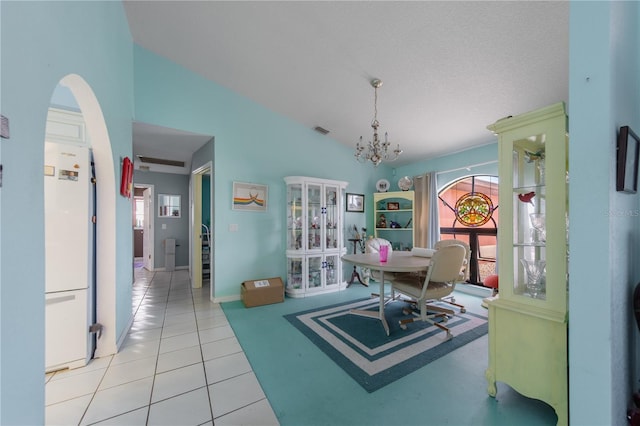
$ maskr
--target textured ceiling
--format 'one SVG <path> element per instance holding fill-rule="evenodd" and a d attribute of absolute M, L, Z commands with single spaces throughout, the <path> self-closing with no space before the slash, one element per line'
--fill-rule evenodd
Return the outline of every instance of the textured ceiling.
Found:
<path fill-rule="evenodd" d="M 374 92 L 369 82 L 373 77 L 383 80 L 384 86 L 378 90 L 378 116 L 381 132 L 388 132 L 391 142 L 399 143 L 404 152 L 397 165 L 429 158 L 492 142 L 494 138 L 485 126 L 504 116 L 518 114 L 561 101 L 568 102 L 568 59 L 569 1 L 517 2 L 491 1 L 402 2 L 366 1 L 256 1 L 129 1 L 124 2 L 133 38 L 136 43 L 309 128 L 320 126 L 330 131 L 328 136 L 353 148 L 360 135 L 370 140 Z"/>

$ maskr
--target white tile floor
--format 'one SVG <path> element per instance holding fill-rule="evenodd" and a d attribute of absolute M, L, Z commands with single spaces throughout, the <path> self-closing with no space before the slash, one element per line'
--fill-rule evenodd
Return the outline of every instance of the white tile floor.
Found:
<path fill-rule="evenodd" d="M 209 301 L 209 288 L 191 289 L 187 271 L 163 272 L 151 272 L 136 269 L 136 280 L 133 290 L 134 322 L 120 352 L 112 356 L 92 360 L 86 367 L 47 374 L 45 381 L 46 403 L 45 413 L 47 425 L 80 425 L 99 424 L 122 425 L 214 425 L 279 425 L 278 421 L 220 306 Z"/>

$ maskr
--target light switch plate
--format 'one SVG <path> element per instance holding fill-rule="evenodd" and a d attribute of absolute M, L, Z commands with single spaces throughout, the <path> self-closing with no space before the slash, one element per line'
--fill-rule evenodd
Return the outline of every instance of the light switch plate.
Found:
<path fill-rule="evenodd" d="M 10 138 L 9 125 L 9 119 L 3 115 L 0 115 L 0 120 L 1 124 L 0 129 L 0 136 L 3 138 L 8 139 Z"/>

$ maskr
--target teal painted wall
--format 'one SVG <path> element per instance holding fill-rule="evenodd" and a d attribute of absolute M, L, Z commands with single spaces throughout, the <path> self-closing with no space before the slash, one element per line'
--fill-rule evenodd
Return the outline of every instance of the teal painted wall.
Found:
<path fill-rule="evenodd" d="M 640 8 L 638 2 L 572 2 L 570 16 L 570 164 L 570 250 L 569 317 L 570 413 L 571 425 L 627 425 L 625 416 L 632 390 L 638 390 L 637 355 L 638 331 L 632 316 L 631 294 L 639 278 L 638 257 L 640 253 L 639 227 L 639 196 L 615 192 L 616 153 L 617 129 L 624 124 L 640 130 Z"/>
<path fill-rule="evenodd" d="M 213 171 L 213 202 L 215 206 L 214 233 L 214 262 L 215 298 L 238 297 L 242 281 L 263 277 L 282 276 L 286 274 L 284 225 L 286 217 L 284 208 L 286 192 L 283 178 L 288 175 L 299 175 L 349 181 L 348 192 L 371 194 L 377 179 L 370 165 L 354 163 L 353 150 L 277 114 L 219 85 L 186 70 L 136 45 L 134 49 L 135 73 L 135 114 L 138 121 L 214 136 Z M 267 211 L 258 213 L 235 211 L 231 208 L 232 185 L 234 181 L 264 184 L 269 186 Z M 350 213 L 346 215 L 346 223 L 364 224 L 366 215 Z M 231 224 L 238 224 L 238 232 L 228 231 Z"/>
<path fill-rule="evenodd" d="M 390 178 L 393 190 L 398 190 L 397 181 L 404 176 L 413 176 L 420 175 L 426 172 L 436 172 L 438 190 L 463 177 L 481 174 L 498 175 L 498 165 L 497 163 L 498 151 L 496 138 L 487 130 L 487 137 L 488 143 L 482 146 L 453 154 L 414 163 L 402 167 L 398 167 L 394 172 L 395 174 Z"/>
<path fill-rule="evenodd" d="M 165 257 L 164 240 L 168 238 L 176 238 L 175 267 L 189 267 L 189 223 L 190 219 L 189 204 L 189 175 L 164 173 L 136 170 L 134 174 L 134 184 L 149 184 L 154 185 L 154 197 L 153 204 L 156 208 L 151 212 L 154 222 L 154 268 L 165 268 Z M 160 194 L 181 196 L 181 214 L 180 218 L 168 217 L 158 217 L 158 198 Z M 162 229 L 163 224 L 167 229 Z"/>
<path fill-rule="evenodd" d="M 121 2 L 25 2 L 1 1 L 0 6 L 0 58 L 2 66 L 0 85 L 2 114 L 10 119 L 11 138 L 0 143 L 3 167 L 0 213 L 1 242 L 0 295 L 0 425 L 44 424 L 44 247 L 42 240 L 44 229 L 44 200 L 42 170 L 44 159 L 44 137 L 47 112 L 52 95 L 59 81 L 68 74 L 77 73 L 92 87 L 102 109 L 111 140 L 115 176 L 119 176 L 120 158 L 131 155 L 131 121 L 133 114 L 133 63 L 131 38 Z M 117 252 L 116 256 L 114 289 L 117 315 L 116 328 L 123 331 L 131 315 L 132 245 L 130 200 L 117 196 L 115 208 Z"/>

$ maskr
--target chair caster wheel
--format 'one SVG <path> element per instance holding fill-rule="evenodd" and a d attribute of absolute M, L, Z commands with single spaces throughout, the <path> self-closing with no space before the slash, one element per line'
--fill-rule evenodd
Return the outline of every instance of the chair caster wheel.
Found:
<path fill-rule="evenodd" d="M 401 324 L 400 327 L 402 330 L 406 330 L 407 328 L 408 327 L 404 324 Z"/>
<path fill-rule="evenodd" d="M 463 309 L 460 309 L 461 314 L 462 313 L 466 313 L 466 309 L 465 308 L 461 308 Z"/>

